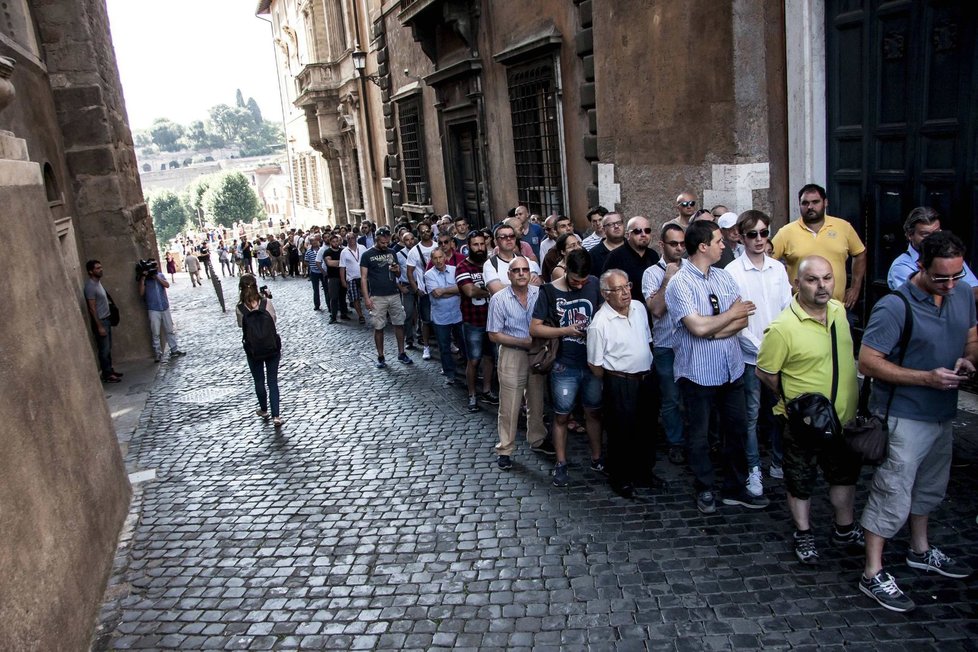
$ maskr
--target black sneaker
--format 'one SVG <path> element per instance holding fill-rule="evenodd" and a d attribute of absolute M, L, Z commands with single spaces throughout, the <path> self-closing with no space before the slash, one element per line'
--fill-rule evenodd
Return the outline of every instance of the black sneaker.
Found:
<path fill-rule="evenodd" d="M 377 369 L 383 369 L 387 367 L 384 356 L 379 356 L 377 359 L 376 365 L 375 365 Z"/>
<path fill-rule="evenodd" d="M 336 317 L 331 317 L 328 322 L 328 324 L 334 324 L 338 321 Z"/>
<path fill-rule="evenodd" d="M 541 454 L 548 456 L 556 456 L 556 451 L 552 443 L 548 438 L 538 445 L 530 447 L 533 452 Z"/>
<path fill-rule="evenodd" d="M 929 550 L 921 554 L 915 553 L 912 549 L 908 549 L 906 560 L 907 565 L 912 568 L 925 571 L 935 572 L 947 577 L 960 579 L 968 577 L 972 573 L 972 569 L 961 561 L 953 559 L 933 546 Z"/>
<path fill-rule="evenodd" d="M 754 496 L 748 493 L 745 488 L 738 492 L 724 495 L 722 499 L 723 504 L 729 506 L 739 506 L 751 509 L 762 509 L 767 507 L 770 503 L 769 499 L 763 496 Z"/>
<path fill-rule="evenodd" d="M 819 560 L 819 556 L 816 548 L 814 535 L 810 531 L 803 533 L 796 531 L 793 536 L 794 548 L 794 554 L 802 564 L 811 565 L 817 564 Z"/>
<path fill-rule="evenodd" d="M 697 509 L 704 514 L 711 514 L 716 512 L 716 504 L 713 492 L 709 491 L 705 491 L 697 493 L 696 503 Z"/>
<path fill-rule="evenodd" d="M 590 463 L 590 469 L 595 472 L 607 474 L 605 460 L 604 456 L 600 456 L 600 457 L 596 459 L 592 459 Z"/>
<path fill-rule="evenodd" d="M 683 465 L 688 461 L 684 447 L 680 445 L 675 445 L 670 447 L 668 454 L 668 458 L 671 463 L 677 465 Z"/>
<path fill-rule="evenodd" d="M 900 590 L 892 576 L 882 570 L 869 580 L 862 575 L 859 582 L 859 588 L 863 593 L 877 601 L 880 605 L 889 610 L 902 613 L 912 611 L 916 604 Z"/>
<path fill-rule="evenodd" d="M 416 351 L 417 349 L 413 341 L 412 342 L 408 342 L 405 347 L 406 350 Z"/>
<path fill-rule="evenodd" d="M 553 477 L 552 484 L 556 487 L 566 487 L 569 483 L 569 479 L 568 466 L 566 462 L 562 463 L 557 463 L 552 472 Z"/>
<path fill-rule="evenodd" d="M 833 533 L 831 537 L 831 542 L 835 545 L 841 547 L 852 547 L 865 548 L 865 540 L 862 528 L 857 524 L 853 524 L 852 529 L 846 533 L 841 533 L 836 526 L 833 529 Z"/>
<path fill-rule="evenodd" d="M 498 394 L 491 390 L 481 394 L 480 399 L 485 403 L 492 405 L 499 405 L 499 398 Z"/>
<path fill-rule="evenodd" d="M 477 412 L 481 409 L 478 404 L 476 396 L 470 396 L 468 400 L 468 412 L 473 413 Z"/>
<path fill-rule="evenodd" d="M 414 364 L 412 359 L 405 353 L 400 353 L 397 358 L 399 362 L 405 365 L 410 365 Z"/>
<path fill-rule="evenodd" d="M 510 456 L 504 455 L 499 455 L 497 459 L 497 465 L 500 470 L 509 470 L 513 467 L 512 461 Z"/>

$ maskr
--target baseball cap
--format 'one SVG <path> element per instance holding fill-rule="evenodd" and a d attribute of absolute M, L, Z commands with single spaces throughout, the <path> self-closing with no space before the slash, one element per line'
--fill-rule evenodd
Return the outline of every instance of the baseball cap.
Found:
<path fill-rule="evenodd" d="M 726 229 L 732 228 L 736 225 L 738 217 L 736 213 L 732 212 L 728 212 L 723 214 L 718 218 L 717 222 L 720 227 Z"/>

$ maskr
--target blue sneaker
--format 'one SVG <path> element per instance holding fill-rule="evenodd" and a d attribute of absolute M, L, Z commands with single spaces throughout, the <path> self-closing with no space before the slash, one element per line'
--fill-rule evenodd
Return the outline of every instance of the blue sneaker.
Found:
<path fill-rule="evenodd" d="M 566 462 L 562 463 L 557 463 L 552 472 L 553 477 L 552 484 L 556 487 L 566 487 L 569 483 L 569 479 L 568 466 Z"/>
<path fill-rule="evenodd" d="M 377 359 L 376 368 L 379 369 L 383 369 L 387 367 L 384 356 L 379 356 Z"/>
<path fill-rule="evenodd" d="M 398 356 L 398 361 L 405 365 L 410 365 L 414 364 L 412 359 L 405 353 L 400 353 Z"/>

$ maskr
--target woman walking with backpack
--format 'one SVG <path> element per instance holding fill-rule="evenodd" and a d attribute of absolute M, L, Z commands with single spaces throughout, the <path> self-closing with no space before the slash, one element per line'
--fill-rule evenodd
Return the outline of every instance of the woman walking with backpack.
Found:
<path fill-rule="evenodd" d="M 269 417 L 269 406 L 275 427 L 279 428 L 283 423 L 279 411 L 279 390 L 277 377 L 280 358 L 281 342 L 275 327 L 276 316 L 274 308 L 269 297 L 263 296 L 259 291 L 256 279 L 253 274 L 245 274 L 240 277 L 239 285 L 240 301 L 236 308 L 237 323 L 242 328 L 243 344 L 247 357 L 248 365 L 254 380 L 256 393 L 259 403 L 258 415 L 264 419 Z"/>

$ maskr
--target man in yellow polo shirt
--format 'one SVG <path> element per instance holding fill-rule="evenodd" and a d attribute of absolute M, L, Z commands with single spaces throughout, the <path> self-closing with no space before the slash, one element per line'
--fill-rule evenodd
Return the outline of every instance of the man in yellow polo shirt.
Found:
<path fill-rule="evenodd" d="M 832 357 L 832 329 L 837 333 L 838 386 L 834 406 L 842 424 L 854 417 L 857 406 L 857 382 L 851 335 L 844 306 L 832 298 L 835 284 L 833 266 L 822 256 L 810 256 L 800 261 L 793 284 L 797 294 L 790 304 L 770 325 L 763 338 L 757 358 L 756 375 L 777 394 L 790 400 L 806 392 L 819 393 L 830 398 L 833 372 Z M 810 499 L 819 466 L 829 486 L 829 497 L 835 513 L 835 527 L 831 537 L 833 544 L 841 546 L 865 546 L 863 532 L 854 521 L 853 509 L 855 490 L 861 467 L 861 460 L 840 439 L 818 444 L 804 441 L 785 426 L 783 467 L 788 504 L 796 530 L 793 539 L 795 556 L 804 564 L 818 563 L 818 554 L 810 524 Z M 781 423 L 785 425 L 783 400 L 775 409 Z"/>
<path fill-rule="evenodd" d="M 836 282 L 833 298 L 843 303 L 847 309 L 852 309 L 859 297 L 866 271 L 866 249 L 852 226 L 841 218 L 825 215 L 828 204 L 825 189 L 816 184 L 807 184 L 799 192 L 800 218 L 781 228 L 772 239 L 773 258 L 783 260 L 787 266 L 789 278 L 796 278 L 800 261 L 809 256 L 816 255 L 827 259 L 831 264 Z M 846 260 L 852 256 L 852 283 L 846 290 Z"/>

